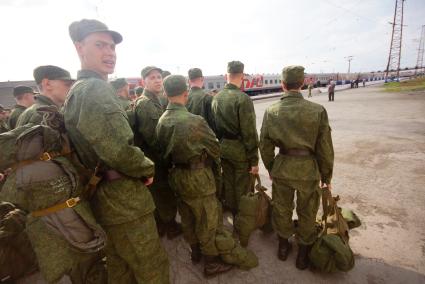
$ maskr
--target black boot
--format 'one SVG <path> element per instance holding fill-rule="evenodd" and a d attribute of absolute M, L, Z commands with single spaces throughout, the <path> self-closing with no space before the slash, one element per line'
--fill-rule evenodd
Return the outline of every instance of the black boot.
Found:
<path fill-rule="evenodd" d="M 189 246 L 191 247 L 191 259 L 193 263 L 198 263 L 200 262 L 202 257 L 201 250 L 199 244 Z"/>
<path fill-rule="evenodd" d="M 204 262 L 205 260 L 204 269 L 204 275 L 208 277 L 215 276 L 222 273 L 226 272 L 232 269 L 233 265 L 225 263 L 217 256 L 210 256 L 204 255 Z"/>
<path fill-rule="evenodd" d="M 296 262 L 296 267 L 301 270 L 304 270 L 308 268 L 309 266 L 309 254 L 311 246 L 312 245 L 301 245 L 300 243 Z"/>
<path fill-rule="evenodd" d="M 278 257 L 280 260 L 285 261 L 286 261 L 289 254 L 292 248 L 291 242 L 290 244 L 288 240 L 288 239 L 283 238 L 279 237 Z"/>
<path fill-rule="evenodd" d="M 174 220 L 171 221 L 165 224 L 164 225 L 166 229 L 167 237 L 169 240 L 173 239 L 178 236 L 182 234 L 182 229 L 181 224 L 177 222 Z"/>

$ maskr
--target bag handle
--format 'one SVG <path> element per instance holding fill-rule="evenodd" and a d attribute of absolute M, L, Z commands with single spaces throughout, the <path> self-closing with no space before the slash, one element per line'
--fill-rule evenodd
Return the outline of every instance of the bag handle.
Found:
<path fill-rule="evenodd" d="M 266 188 L 262 186 L 261 179 L 259 175 L 260 174 L 255 174 L 254 176 L 255 180 L 254 181 L 254 185 L 255 183 L 257 184 L 253 187 L 259 192 L 265 192 L 267 189 Z"/>

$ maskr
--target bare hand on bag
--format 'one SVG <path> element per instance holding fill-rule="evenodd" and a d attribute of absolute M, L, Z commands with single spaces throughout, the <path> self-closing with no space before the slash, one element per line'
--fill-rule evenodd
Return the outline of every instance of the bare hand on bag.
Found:
<path fill-rule="evenodd" d="M 257 166 L 253 166 L 249 172 L 254 175 L 258 175 L 259 171 L 259 167 Z"/>
<path fill-rule="evenodd" d="M 154 179 L 153 177 L 149 177 L 148 179 L 147 177 L 144 183 L 147 187 L 148 186 L 152 184 Z"/>

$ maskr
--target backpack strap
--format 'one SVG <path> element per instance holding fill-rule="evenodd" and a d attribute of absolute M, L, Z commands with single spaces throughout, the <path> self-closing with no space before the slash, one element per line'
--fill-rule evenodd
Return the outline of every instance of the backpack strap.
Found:
<path fill-rule="evenodd" d="M 67 200 L 66 201 L 52 206 L 47 208 L 31 212 L 31 215 L 34 217 L 40 217 L 48 215 L 64 209 L 67 208 L 71 208 L 75 206 L 81 201 L 80 197 L 74 197 L 76 198 L 71 198 Z"/>

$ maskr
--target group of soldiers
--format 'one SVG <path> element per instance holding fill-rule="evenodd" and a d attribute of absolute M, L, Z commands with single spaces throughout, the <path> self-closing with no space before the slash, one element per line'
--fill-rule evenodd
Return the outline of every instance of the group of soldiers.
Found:
<path fill-rule="evenodd" d="M 191 249 L 191 259 L 195 264 L 204 259 L 204 274 L 209 277 L 228 271 L 233 266 L 222 261 L 215 243 L 216 230 L 222 225 L 222 211 L 229 211 L 235 217 L 242 196 L 251 190 L 254 177 L 259 174 L 259 152 L 272 181 L 272 223 L 279 239 L 277 255 L 282 261 L 286 260 L 292 248 L 291 237 L 295 232 L 292 218 L 296 193 L 296 209 L 298 217 L 297 239 L 299 248 L 296 265 L 301 270 L 309 266 L 308 252 L 316 237 L 315 222 L 319 204 L 320 186 L 330 188 L 333 168 L 333 147 L 327 113 L 324 107 L 304 99 L 300 91 L 304 81 L 304 67 L 290 66 L 283 69 L 282 78 L 284 93 L 280 101 L 270 106 L 264 114 L 260 138 L 257 133 L 255 112 L 252 99 L 240 90 L 244 74 L 244 64 L 239 61 L 228 62 L 226 84 L 223 90 L 212 96 L 203 90 L 203 75 L 201 69 L 193 68 L 188 71 L 188 81 L 184 76 L 164 74 L 160 67 L 148 66 L 141 71 L 144 86 L 134 104 L 129 99 L 129 85 L 123 77 L 108 82 L 108 75 L 114 72 L 116 57 L 115 48 L 124 38 L 100 21 L 83 19 L 69 25 L 69 33 L 80 60 L 81 68 L 76 79 L 72 79 L 69 72 L 57 66 L 40 66 L 33 71 L 40 94 L 25 86 L 15 87 L 14 94 L 17 103 L 5 125 L 3 115 L 7 110 L 1 107 L 2 123 L 7 131 L 28 123 L 41 124 L 42 118 L 37 111 L 38 106 L 53 105 L 60 109 L 64 117 L 67 134 L 81 163 L 88 169 L 95 169 L 101 179 L 90 202 L 95 217 L 107 234 L 108 242 L 105 250 L 109 283 L 169 283 L 169 262 L 159 237 L 174 238 L 182 234 Z M 177 211 L 181 218 L 181 223 L 177 222 Z"/>

